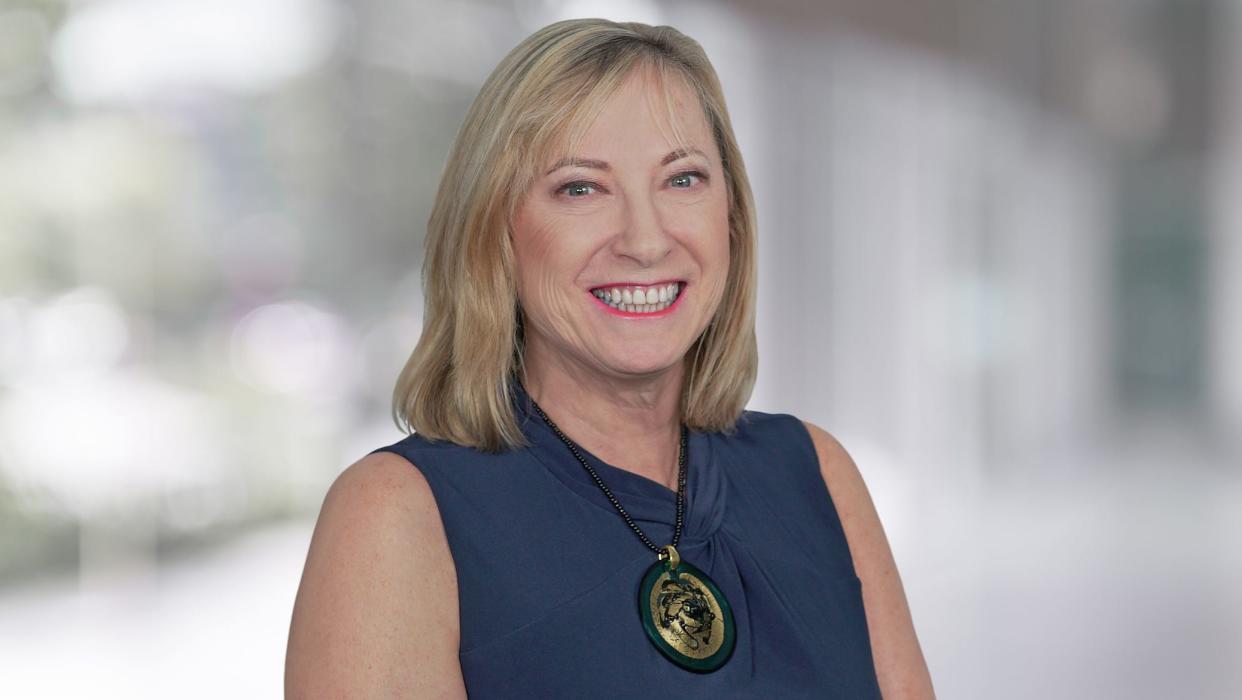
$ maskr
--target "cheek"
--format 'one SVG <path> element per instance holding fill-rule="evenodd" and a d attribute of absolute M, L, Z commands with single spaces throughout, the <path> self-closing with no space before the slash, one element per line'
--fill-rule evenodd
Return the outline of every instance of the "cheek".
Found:
<path fill-rule="evenodd" d="M 714 300 L 713 308 L 718 307 L 724 296 L 730 274 L 731 258 L 727 229 L 725 233 L 721 236 L 714 249 L 713 260 L 713 283 L 712 296 Z"/>
<path fill-rule="evenodd" d="M 515 262 L 515 273 L 519 296 L 523 298 L 527 295 L 537 293 L 540 282 L 554 274 L 556 255 L 554 243 L 557 239 L 556 230 L 551 223 L 537 216 L 520 216 L 515 219 L 512 237 Z"/>
<path fill-rule="evenodd" d="M 567 290 L 563 280 L 552 274 L 532 275 L 519 291 L 519 302 L 531 329 L 546 341 L 561 347 L 582 348 L 589 345 L 587 337 L 583 333 L 584 326 L 578 317 L 582 308 L 574 309 L 575 301 L 581 305 L 582 299 L 575 300 L 572 290 Z"/>
<path fill-rule="evenodd" d="M 576 275 L 575 262 L 578 252 L 566 246 L 565 242 L 573 240 L 554 222 L 545 222 L 542 226 L 534 227 L 527 222 L 518 221 L 515 226 L 513 240 L 516 283 L 519 302 L 531 322 L 546 330 L 553 329 L 561 333 L 572 326 L 566 321 L 571 311 L 573 281 Z"/>
<path fill-rule="evenodd" d="M 701 263 L 704 269 L 704 278 L 711 298 L 718 299 L 722 296 L 730 273 L 731 253 L 729 234 L 728 214 L 722 203 L 709 217 L 711 224 L 703 228 L 699 241 L 699 254 Z"/>

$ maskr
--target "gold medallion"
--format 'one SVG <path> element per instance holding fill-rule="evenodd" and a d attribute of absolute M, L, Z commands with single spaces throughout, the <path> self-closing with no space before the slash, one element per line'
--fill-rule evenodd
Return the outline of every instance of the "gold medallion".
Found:
<path fill-rule="evenodd" d="M 728 601 L 706 574 L 680 559 L 675 549 L 670 545 L 665 547 L 664 556 L 647 571 L 639 588 L 639 607 L 643 625 L 649 638 L 659 651 L 676 664 L 691 671 L 710 672 L 719 668 L 729 659 L 735 644 L 735 624 Z"/>

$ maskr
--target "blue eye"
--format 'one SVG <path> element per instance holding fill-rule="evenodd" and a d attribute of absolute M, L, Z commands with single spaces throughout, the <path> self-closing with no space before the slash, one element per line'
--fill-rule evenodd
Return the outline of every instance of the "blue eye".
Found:
<path fill-rule="evenodd" d="M 675 188 L 689 188 L 694 186 L 697 182 L 706 178 L 699 172 L 684 172 L 670 177 L 669 184 Z"/>
<path fill-rule="evenodd" d="M 579 181 L 568 183 L 558 189 L 558 193 L 563 193 L 572 198 L 579 198 L 594 193 L 597 188 L 593 183 Z"/>

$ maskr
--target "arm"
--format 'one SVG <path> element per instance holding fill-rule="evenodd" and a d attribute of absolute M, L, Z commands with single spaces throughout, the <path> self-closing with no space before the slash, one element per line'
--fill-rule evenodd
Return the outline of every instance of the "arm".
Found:
<path fill-rule="evenodd" d="M 422 473 L 398 455 L 381 452 L 366 456 L 343 472 L 328 491 L 313 534 L 305 568 L 294 606 L 285 667 L 286 698 L 466 698 L 458 657 L 459 629 L 456 573 L 434 497 Z"/>
<path fill-rule="evenodd" d="M 878 681 L 884 697 L 889 700 L 923 700 L 935 698 L 931 680 L 913 625 L 902 583 L 878 515 L 857 467 L 847 452 L 831 435 L 814 425 L 804 421 L 817 451 L 823 478 L 836 506 L 862 588 L 862 592 Z"/>

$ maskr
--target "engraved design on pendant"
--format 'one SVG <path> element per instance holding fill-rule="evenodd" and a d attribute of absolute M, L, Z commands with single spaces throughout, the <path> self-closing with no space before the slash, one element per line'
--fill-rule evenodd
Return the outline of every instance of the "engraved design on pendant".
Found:
<path fill-rule="evenodd" d="M 699 672 L 714 671 L 724 664 L 732 653 L 735 641 L 735 631 L 731 609 L 726 599 L 706 574 L 684 561 L 672 565 L 667 561 L 659 561 L 647 570 L 639 590 L 639 606 L 644 628 L 653 644 L 670 660 L 686 669 Z"/>

